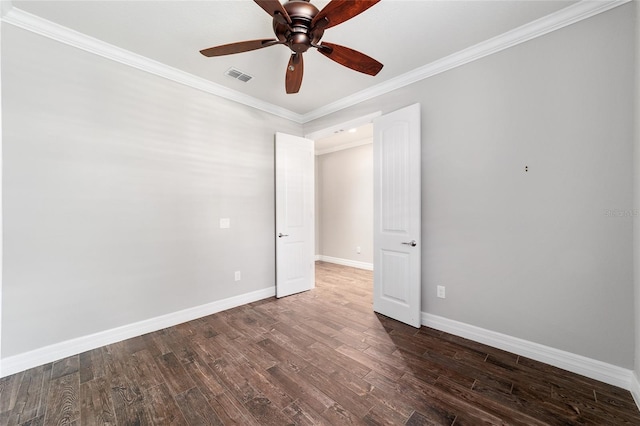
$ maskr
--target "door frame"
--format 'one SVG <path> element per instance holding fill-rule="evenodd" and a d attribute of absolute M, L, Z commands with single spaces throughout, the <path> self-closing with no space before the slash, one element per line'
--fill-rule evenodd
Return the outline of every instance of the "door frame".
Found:
<path fill-rule="evenodd" d="M 330 125 L 329 126 L 304 135 L 304 138 L 310 139 L 315 141 L 318 139 L 324 138 L 333 135 L 337 131 L 359 127 L 368 123 L 372 123 L 375 118 L 382 116 L 382 111 L 378 111 L 348 121 Z"/>
<path fill-rule="evenodd" d="M 374 119 L 382 116 L 383 112 L 380 110 L 361 116 L 347 121 L 329 125 L 325 127 L 306 134 L 302 137 L 315 141 L 318 139 L 324 138 L 332 135 L 337 131 L 349 129 L 371 123 L 373 123 Z M 314 197 L 317 201 L 317 187 L 314 185 Z M 373 263 L 373 269 L 376 269 L 376 257 L 374 254 Z M 319 206 L 319 202 L 316 202 L 315 207 L 317 216 L 317 210 Z M 316 226 L 316 239 L 319 238 L 317 234 L 319 227 Z M 394 110 L 387 112 L 387 114 L 396 111 Z M 317 175 L 316 177 L 316 183 L 317 181 Z M 372 228 L 372 234 L 374 231 Z M 372 312 L 373 310 L 373 304 L 372 306 Z"/>
<path fill-rule="evenodd" d="M 328 126 L 304 135 L 303 137 L 314 141 L 314 155 L 315 153 L 315 140 L 328 137 L 339 131 L 358 127 L 372 123 L 374 119 L 383 115 L 381 110 L 349 120 L 350 121 L 342 122 L 336 124 L 332 124 Z M 318 213 L 318 209 L 320 205 L 318 201 L 317 186 L 318 179 L 316 166 L 314 173 L 316 174 L 314 188 L 315 212 L 316 221 L 320 216 Z M 315 230 L 315 234 L 314 234 L 316 242 L 319 241 L 318 231 L 319 227 L 316 222 Z M 318 256 L 320 253 L 315 253 L 315 261 L 320 260 Z M 375 269 L 375 258 L 373 264 L 373 269 Z"/>

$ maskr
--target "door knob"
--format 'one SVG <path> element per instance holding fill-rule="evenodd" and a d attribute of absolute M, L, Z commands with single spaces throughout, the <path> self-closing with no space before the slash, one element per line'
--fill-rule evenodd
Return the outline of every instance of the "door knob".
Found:
<path fill-rule="evenodd" d="M 279 233 L 278 236 L 280 238 L 290 236 L 287 234 Z"/>
<path fill-rule="evenodd" d="M 413 240 L 409 242 L 402 242 L 402 244 L 412 246 L 410 247 L 415 247 L 417 244 L 418 243 L 414 240 Z"/>

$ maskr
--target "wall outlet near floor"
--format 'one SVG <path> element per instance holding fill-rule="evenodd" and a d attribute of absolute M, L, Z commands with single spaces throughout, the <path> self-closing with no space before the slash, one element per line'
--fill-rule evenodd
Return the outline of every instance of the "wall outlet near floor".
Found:
<path fill-rule="evenodd" d="M 241 271 L 235 271 L 234 280 L 236 281 L 240 281 L 241 279 Z"/>
<path fill-rule="evenodd" d="M 437 297 L 440 298 L 445 298 L 445 288 L 446 287 L 438 285 L 440 286 L 437 286 Z"/>
<path fill-rule="evenodd" d="M 358 246 L 356 248 L 356 253 L 359 254 L 361 253 L 361 248 L 362 247 Z"/>

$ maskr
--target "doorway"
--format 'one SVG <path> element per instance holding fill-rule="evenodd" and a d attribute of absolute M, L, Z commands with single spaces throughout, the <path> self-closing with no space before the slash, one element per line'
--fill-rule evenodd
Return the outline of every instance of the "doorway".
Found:
<path fill-rule="evenodd" d="M 343 248 L 337 251 L 332 250 L 324 254 L 323 234 L 323 222 L 325 218 L 322 213 L 322 172 L 318 173 L 322 164 L 319 158 L 324 155 L 333 155 L 332 163 L 340 164 L 345 150 L 355 149 L 361 151 L 367 151 L 367 144 L 371 150 L 372 132 L 372 124 L 374 119 L 382 115 L 381 110 L 373 113 L 344 122 L 332 125 L 322 129 L 306 134 L 305 137 L 314 141 L 316 158 L 315 166 L 316 174 L 315 196 L 316 260 L 324 260 L 358 268 L 372 270 L 373 262 L 371 257 L 362 256 L 364 248 L 365 233 L 359 230 L 358 235 L 363 237 L 349 237 Z M 368 164 L 366 159 L 360 158 L 358 162 L 362 168 L 373 167 L 373 158 Z M 360 176 L 367 175 L 367 171 L 359 170 Z M 366 238 L 372 238 L 372 231 L 366 233 Z M 341 173 L 342 176 L 356 173 L 352 171 L 351 173 Z M 339 212 L 334 212 L 334 216 L 339 216 Z M 350 186 L 354 188 L 356 187 L 351 181 Z M 332 221 L 328 221 L 325 225 L 330 225 Z M 361 254 L 357 253 L 359 246 Z M 345 219 L 338 219 L 344 223 Z"/>
<path fill-rule="evenodd" d="M 379 112 L 373 117 L 360 119 L 357 128 L 353 122 L 325 130 L 325 135 L 308 135 L 308 139 L 321 140 L 332 132 L 338 136 L 344 132 L 356 133 L 363 122 L 368 124 L 373 121 L 372 161 L 362 161 L 358 158 L 332 161 L 321 159 L 316 177 L 316 195 L 317 253 L 340 249 L 349 257 L 354 243 L 354 231 L 359 223 L 358 213 L 366 217 L 369 212 L 373 214 L 372 226 L 368 227 L 373 236 L 373 242 L 374 288 L 373 310 L 416 327 L 421 326 L 421 173 L 420 169 L 421 159 L 421 116 L 419 104 L 414 104 L 382 116 Z M 372 166 L 362 175 L 368 175 L 373 197 L 358 196 L 371 193 L 365 188 L 352 188 L 353 181 L 359 180 L 348 173 L 367 163 Z M 369 234 L 365 226 L 363 235 L 355 235 L 355 255 L 362 255 L 362 248 L 357 239 Z M 335 182 L 336 176 L 347 175 L 345 180 Z M 368 143 L 360 142 L 357 147 L 372 144 L 370 137 Z M 327 260 L 343 259 L 327 255 Z M 320 254 L 321 259 L 326 255 Z"/>
<path fill-rule="evenodd" d="M 328 262 L 373 271 L 373 124 L 367 123 L 361 126 L 337 130 L 332 136 L 315 140 L 316 184 L 316 259 Z"/>

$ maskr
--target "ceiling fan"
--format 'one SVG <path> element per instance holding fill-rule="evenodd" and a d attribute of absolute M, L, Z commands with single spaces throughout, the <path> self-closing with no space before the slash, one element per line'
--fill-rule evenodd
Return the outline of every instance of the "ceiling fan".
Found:
<path fill-rule="evenodd" d="M 275 45 L 286 45 L 293 51 L 286 70 L 285 83 L 287 94 L 297 93 L 301 87 L 304 66 L 302 54 L 311 47 L 315 48 L 326 57 L 350 69 L 374 76 L 382 69 L 383 64 L 362 53 L 340 45 L 326 42 L 320 42 L 325 29 L 335 26 L 363 12 L 381 0 L 333 0 L 320 11 L 307 0 L 290 0 L 282 5 L 279 0 L 253 0 L 273 18 L 273 28 L 276 39 L 262 39 L 245 41 L 217 46 L 201 50 L 200 53 L 208 57 L 220 56 L 255 50 Z"/>

